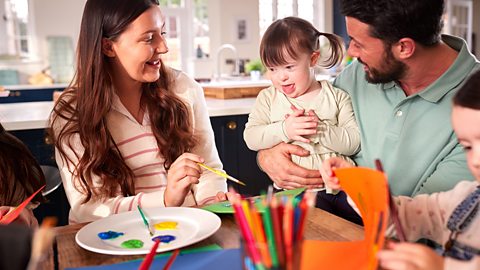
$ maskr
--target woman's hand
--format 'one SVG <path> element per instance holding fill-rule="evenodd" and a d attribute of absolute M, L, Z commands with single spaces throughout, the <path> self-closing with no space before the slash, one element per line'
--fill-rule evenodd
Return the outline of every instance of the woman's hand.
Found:
<path fill-rule="evenodd" d="M 291 155 L 303 156 L 307 156 L 311 153 L 297 145 L 281 143 L 269 149 L 260 150 L 257 155 L 259 167 L 275 182 L 278 187 L 286 189 L 293 189 L 303 187 L 315 187 L 324 186 L 319 171 L 306 169 L 292 162 Z"/>
<path fill-rule="evenodd" d="M 196 163 L 205 162 L 203 158 L 197 155 L 190 153 L 184 153 L 174 161 L 167 173 L 167 185 L 166 190 L 164 196 L 165 206 L 178 206 L 182 205 L 186 197 L 190 191 L 192 184 L 198 184 L 201 173 L 201 167 Z"/>
<path fill-rule="evenodd" d="M 333 170 L 337 168 L 345 168 L 352 167 L 354 166 L 345 160 L 339 157 L 334 157 L 329 159 L 328 159 L 323 162 L 321 167 L 320 168 L 320 172 L 323 180 L 326 186 L 332 189 L 338 190 L 342 188 L 341 187 L 337 177 L 335 177 Z"/>
<path fill-rule="evenodd" d="M 426 270 L 440 270 L 444 268 L 444 258 L 436 253 L 435 251 L 428 247 L 421 244 L 411 243 L 397 243 L 391 242 L 387 245 L 389 249 L 380 251 L 377 255 L 380 261 L 380 265 L 383 269 L 396 270 L 415 270 L 419 269 Z"/>
<path fill-rule="evenodd" d="M 26 225 L 32 228 L 34 228 L 38 227 L 38 222 L 33 213 L 31 209 L 24 208 L 20 214 L 13 222 L 17 223 L 21 223 Z M 5 206 L 0 206 L 0 220 L 7 214 L 15 209 L 15 207 Z"/>

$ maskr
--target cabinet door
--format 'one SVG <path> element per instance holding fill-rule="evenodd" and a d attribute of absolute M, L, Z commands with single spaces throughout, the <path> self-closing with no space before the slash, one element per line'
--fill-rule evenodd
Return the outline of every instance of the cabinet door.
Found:
<path fill-rule="evenodd" d="M 249 149 L 243 139 L 243 132 L 249 115 L 236 115 L 230 116 L 212 117 L 210 118 L 215 135 L 215 141 L 217 149 L 225 171 L 230 175 L 246 183 L 246 187 L 238 185 L 228 180 L 228 184 L 233 186 L 239 192 L 246 195 L 257 195 L 262 191 L 266 191 L 268 185 L 272 183 L 266 174 L 260 170 L 256 162 L 256 152 Z"/>
<path fill-rule="evenodd" d="M 53 101 L 53 91 L 63 91 L 63 89 L 47 88 L 45 89 L 23 90 L 10 90 L 9 96 L 7 97 L 0 98 L 0 103 L 8 103 L 23 102 L 46 101 Z"/>

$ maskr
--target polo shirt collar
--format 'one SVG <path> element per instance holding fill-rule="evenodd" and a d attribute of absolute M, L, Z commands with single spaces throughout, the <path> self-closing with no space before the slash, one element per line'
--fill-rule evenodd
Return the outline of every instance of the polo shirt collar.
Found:
<path fill-rule="evenodd" d="M 469 76 L 465 76 L 470 73 L 474 66 L 477 62 L 475 57 L 469 52 L 466 42 L 464 40 L 457 37 L 446 35 L 442 35 L 442 40 L 449 46 L 458 52 L 457 58 L 445 73 L 425 89 L 418 94 L 420 96 L 426 100 L 432 102 L 437 102 L 450 91 L 459 85 Z"/>

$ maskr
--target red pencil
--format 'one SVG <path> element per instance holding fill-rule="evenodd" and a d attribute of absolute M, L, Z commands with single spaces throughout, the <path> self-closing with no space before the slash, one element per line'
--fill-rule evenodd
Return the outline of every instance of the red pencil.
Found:
<path fill-rule="evenodd" d="M 289 199 L 287 199 L 286 203 L 285 201 L 283 220 L 283 228 L 285 252 L 285 265 L 286 265 L 285 269 L 290 270 L 294 269 L 293 268 L 293 249 L 292 251 L 293 243 L 293 208 L 292 204 L 293 202 Z"/>
<path fill-rule="evenodd" d="M 298 223 L 298 226 L 295 237 L 295 241 L 301 241 L 303 237 L 305 222 L 307 211 L 307 207 L 306 196 L 304 196 L 300 202 L 298 207 L 300 211 L 300 215 Z"/>
<path fill-rule="evenodd" d="M 164 266 L 162 270 L 166 270 L 170 269 L 171 266 L 175 260 L 178 255 L 180 251 L 180 249 L 176 249 L 172 254 Z"/>
<path fill-rule="evenodd" d="M 26 199 L 19 205 L 11 211 L 2 217 L 0 217 L 0 224 L 5 224 L 5 225 L 9 224 L 17 218 L 23 210 L 29 203 L 45 186 L 45 185 L 41 187 L 29 197 Z"/>
<path fill-rule="evenodd" d="M 281 221 L 279 217 L 278 210 L 277 200 L 276 196 L 273 196 L 271 201 L 270 208 L 271 215 L 272 219 L 274 233 L 275 239 L 275 245 L 276 247 L 279 264 L 282 268 L 284 266 L 285 260 L 285 254 L 283 244 L 282 230 Z"/>
<path fill-rule="evenodd" d="M 156 238 L 155 242 L 150 251 L 142 262 L 139 268 L 139 270 L 147 270 L 149 269 L 154 257 L 156 253 L 156 251 L 160 243 L 160 240 Z"/>

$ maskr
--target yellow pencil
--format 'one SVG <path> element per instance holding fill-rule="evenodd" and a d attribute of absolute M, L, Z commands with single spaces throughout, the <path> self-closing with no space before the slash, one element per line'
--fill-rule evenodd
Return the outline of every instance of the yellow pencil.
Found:
<path fill-rule="evenodd" d="M 202 163 L 196 163 L 200 166 L 214 173 L 223 177 L 227 178 L 227 179 L 244 186 L 246 186 L 246 184 L 239 180 L 227 174 L 222 171 L 212 168 Z"/>

